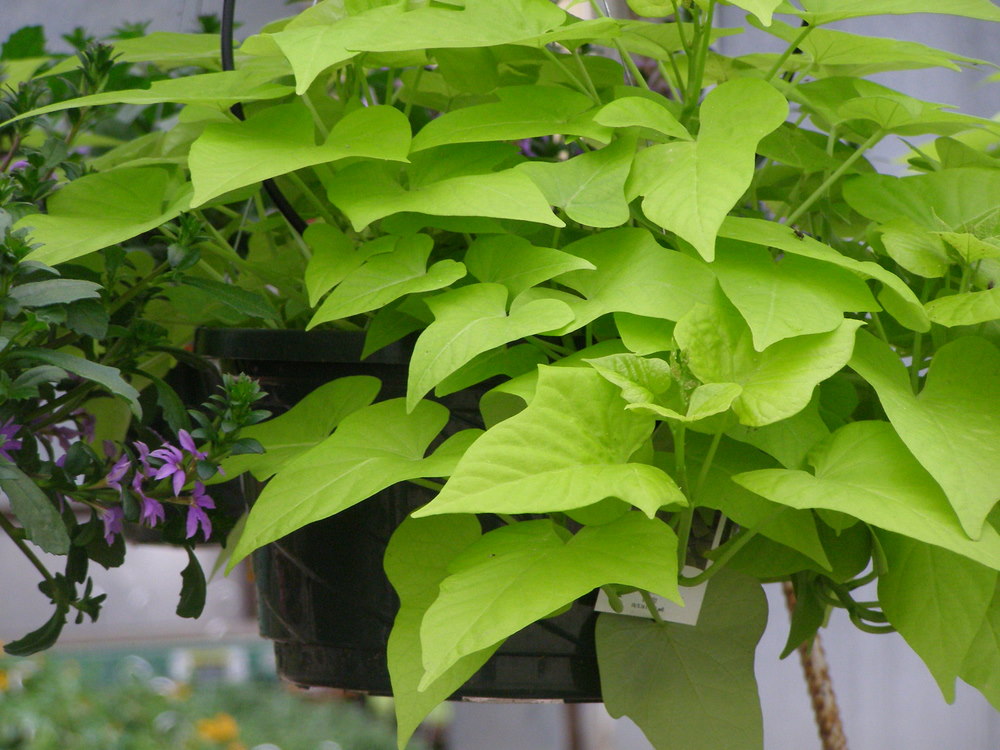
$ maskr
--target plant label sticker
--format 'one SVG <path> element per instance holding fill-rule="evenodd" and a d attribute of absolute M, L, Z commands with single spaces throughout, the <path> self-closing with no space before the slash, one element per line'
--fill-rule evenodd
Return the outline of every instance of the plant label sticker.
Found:
<path fill-rule="evenodd" d="M 691 625 L 697 624 L 708 582 L 692 587 L 681 587 L 680 592 L 685 604 L 683 607 L 672 601 L 654 594 L 651 597 L 661 618 L 665 621 Z M 622 611 L 616 612 L 604 590 L 600 590 L 595 606 L 595 611 L 650 618 L 647 606 L 640 593 L 634 592 L 620 596 Z M 685 576 L 693 576 L 702 572 L 698 567 L 687 565 L 684 569 Z"/>

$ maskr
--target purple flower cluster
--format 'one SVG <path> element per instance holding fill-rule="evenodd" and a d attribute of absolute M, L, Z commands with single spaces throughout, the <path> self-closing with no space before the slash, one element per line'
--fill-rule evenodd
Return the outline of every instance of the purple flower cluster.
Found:
<path fill-rule="evenodd" d="M 121 495 L 130 490 L 140 503 L 140 523 L 153 527 L 165 520 L 165 510 L 162 503 L 148 495 L 145 488 L 147 483 L 169 479 L 171 489 L 178 503 L 188 505 L 186 528 L 186 538 L 192 538 L 200 527 L 206 542 L 211 534 L 211 522 L 204 510 L 215 508 L 214 501 L 208 495 L 202 482 L 196 481 L 190 496 L 181 497 L 181 493 L 188 480 L 188 469 L 192 463 L 206 458 L 207 454 L 198 450 L 193 438 L 186 430 L 179 430 L 178 435 L 180 447 L 167 443 L 152 452 L 145 443 L 137 441 L 132 444 L 138 458 L 134 460 L 125 452 L 114 464 L 105 479 L 108 486 L 118 490 Z M 103 516 L 106 541 L 110 544 L 122 530 L 123 510 L 119 504 L 105 509 Z M 126 490 L 122 483 L 131 471 L 132 477 Z"/>
<path fill-rule="evenodd" d="M 20 431 L 21 426 L 16 424 L 11 417 L 0 426 L 0 458 L 12 463 L 14 459 L 9 452 L 19 450 L 22 446 L 22 441 L 13 437 Z"/>

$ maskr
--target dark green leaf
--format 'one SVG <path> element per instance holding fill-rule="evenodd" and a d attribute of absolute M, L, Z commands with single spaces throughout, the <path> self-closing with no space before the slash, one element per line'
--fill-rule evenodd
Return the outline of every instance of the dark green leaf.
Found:
<path fill-rule="evenodd" d="M 98 339 L 104 338 L 107 333 L 109 322 L 109 315 L 100 301 L 93 299 L 81 299 L 67 306 L 66 311 L 66 326 L 76 333 Z"/>
<path fill-rule="evenodd" d="M 11 289 L 10 296 L 14 299 L 23 307 L 39 307 L 57 304 L 66 304 L 77 300 L 99 298 L 100 285 L 89 281 L 70 279 L 48 279 L 43 281 L 31 282 L 19 285 Z"/>
<path fill-rule="evenodd" d="M 200 564 L 192 548 L 186 547 L 189 562 L 182 572 L 182 588 L 176 614 L 181 617 L 190 618 L 196 618 L 200 616 L 204 608 L 206 597 L 206 580 Z"/>
<path fill-rule="evenodd" d="M 54 365 L 100 385 L 112 393 L 123 397 L 128 402 L 135 416 L 141 416 L 141 410 L 138 399 L 140 394 L 121 377 L 119 370 L 68 353 L 43 349 L 25 349 L 17 353 L 23 358 L 45 362 Z"/>
<path fill-rule="evenodd" d="M 262 294 L 256 293 L 218 281 L 189 276 L 184 278 L 184 284 L 205 291 L 210 292 L 217 301 L 234 310 L 249 317 L 267 320 L 277 320 L 277 314 L 274 308 Z"/>
<path fill-rule="evenodd" d="M 0 487 L 9 499 L 13 512 L 25 529 L 28 538 L 44 550 L 52 554 L 63 555 L 69 551 L 70 539 L 63 520 L 49 496 L 15 465 L 0 459 L 0 468 L 3 472 L 0 476 Z"/>
<path fill-rule="evenodd" d="M 15 641 L 5 644 L 4 651 L 9 655 L 24 657 L 44 650 L 52 646 L 58 638 L 65 624 L 69 606 L 65 604 L 58 604 L 52 616 L 46 623 L 36 630 Z"/>

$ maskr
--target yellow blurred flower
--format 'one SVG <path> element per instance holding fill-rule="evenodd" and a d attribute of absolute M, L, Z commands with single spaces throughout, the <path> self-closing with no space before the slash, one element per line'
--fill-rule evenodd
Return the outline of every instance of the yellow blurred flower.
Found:
<path fill-rule="evenodd" d="M 6 692 L 9 688 L 9 679 L 8 674 L 6 670 L 0 669 L 0 692 Z"/>
<path fill-rule="evenodd" d="M 199 736 L 204 739 L 221 743 L 234 742 L 238 737 L 239 730 L 235 718 L 229 714 L 221 712 L 212 717 L 198 720 L 196 724 L 196 729 Z"/>

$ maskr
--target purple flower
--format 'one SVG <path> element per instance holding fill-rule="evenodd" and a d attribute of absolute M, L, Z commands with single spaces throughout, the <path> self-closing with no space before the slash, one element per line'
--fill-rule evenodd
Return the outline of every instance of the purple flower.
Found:
<path fill-rule="evenodd" d="M 196 460 L 202 460 L 207 457 L 207 453 L 198 450 L 193 438 L 188 431 L 182 429 L 178 431 L 178 436 L 181 447 L 190 454 L 195 457 Z"/>
<path fill-rule="evenodd" d="M 181 464 L 184 458 L 183 454 L 177 447 L 165 443 L 162 448 L 152 451 L 149 455 L 164 462 L 156 471 L 153 478 L 159 480 L 171 476 L 174 495 L 178 495 L 186 481 L 186 472 Z"/>
<path fill-rule="evenodd" d="M 102 519 L 104 524 L 104 534 L 106 542 L 110 545 L 114 543 L 116 535 L 122 532 L 122 526 L 124 517 L 124 513 L 121 506 L 116 505 L 103 509 Z"/>
<path fill-rule="evenodd" d="M 9 451 L 19 450 L 22 446 L 22 441 L 13 438 L 22 427 L 14 422 L 12 417 L 0 426 L 0 458 L 12 463 L 15 462 Z"/>
<path fill-rule="evenodd" d="M 138 451 L 140 467 L 139 472 L 148 478 L 152 478 L 155 473 L 155 469 L 151 465 L 149 461 L 150 451 L 147 445 L 141 441 L 133 441 L 133 447 Z"/>
<path fill-rule="evenodd" d="M 145 524 L 151 528 L 155 526 L 156 524 L 165 520 L 165 511 L 161 503 L 152 498 L 148 497 L 142 490 L 142 481 L 145 477 L 141 472 L 137 471 L 133 477 L 131 484 L 133 491 L 139 496 L 141 505 L 140 522 Z"/>
<path fill-rule="evenodd" d="M 121 481 L 127 473 L 130 463 L 128 455 L 123 453 L 110 470 L 105 479 L 108 486 L 118 490 L 120 494 L 122 491 Z"/>
<path fill-rule="evenodd" d="M 200 525 L 205 539 L 207 542 L 211 534 L 211 522 L 204 509 L 215 509 L 214 500 L 206 494 L 204 484 L 200 482 L 195 482 L 194 489 L 191 499 L 192 503 L 189 508 L 186 523 L 186 538 L 192 538 Z"/>

